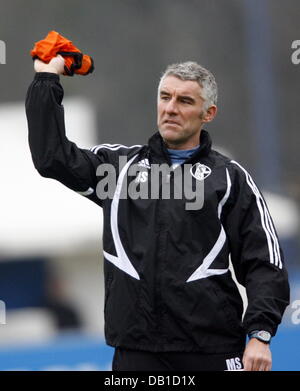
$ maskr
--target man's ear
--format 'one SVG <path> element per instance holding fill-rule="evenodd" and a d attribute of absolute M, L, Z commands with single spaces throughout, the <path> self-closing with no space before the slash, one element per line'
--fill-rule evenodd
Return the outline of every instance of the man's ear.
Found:
<path fill-rule="evenodd" d="M 202 118 L 203 122 L 208 123 L 206 122 L 211 122 L 215 117 L 217 113 L 217 107 L 216 105 L 212 105 L 205 111 L 207 112 L 202 113 Z"/>

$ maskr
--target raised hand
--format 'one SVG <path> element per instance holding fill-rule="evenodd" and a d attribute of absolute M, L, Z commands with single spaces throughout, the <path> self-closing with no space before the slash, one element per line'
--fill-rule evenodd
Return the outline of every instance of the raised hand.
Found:
<path fill-rule="evenodd" d="M 52 58 L 52 59 L 48 64 L 38 59 L 37 58 L 34 62 L 34 68 L 36 72 L 46 72 L 58 74 L 63 74 L 64 72 L 64 58 L 60 55 L 55 56 L 57 57 Z"/>

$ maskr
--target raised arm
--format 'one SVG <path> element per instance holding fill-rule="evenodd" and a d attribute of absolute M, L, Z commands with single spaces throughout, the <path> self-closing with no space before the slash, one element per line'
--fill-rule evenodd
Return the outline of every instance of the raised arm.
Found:
<path fill-rule="evenodd" d="M 95 201 L 96 175 L 96 170 L 99 165 L 108 161 L 105 151 L 101 154 L 96 155 L 89 150 L 78 148 L 76 144 L 68 140 L 65 132 L 64 109 L 61 103 L 63 98 L 64 92 L 60 82 L 60 74 L 62 74 L 64 69 L 64 59 L 60 56 L 56 56 L 48 65 L 39 60 L 35 60 L 34 66 L 37 73 L 36 74 L 33 81 L 29 87 L 26 98 L 26 113 L 28 122 L 29 136 L 29 143 L 33 161 L 35 167 L 42 176 L 55 179 L 59 181 L 71 189 L 90 197 Z"/>

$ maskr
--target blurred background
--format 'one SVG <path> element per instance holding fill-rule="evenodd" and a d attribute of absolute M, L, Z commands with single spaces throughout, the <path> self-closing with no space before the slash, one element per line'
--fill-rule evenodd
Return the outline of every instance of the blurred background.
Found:
<path fill-rule="evenodd" d="M 103 306 L 102 211 L 96 205 L 52 180 L 40 177 L 33 167 L 27 141 L 27 127 L 24 104 L 27 89 L 34 76 L 33 65 L 29 53 L 35 42 L 44 38 L 50 30 L 55 30 L 73 41 L 76 46 L 95 59 L 95 72 L 89 76 L 61 77 L 65 92 L 64 102 L 68 137 L 82 147 L 89 147 L 101 143 L 144 144 L 156 130 L 156 95 L 159 78 L 168 64 L 189 60 L 197 61 L 215 74 L 219 89 L 218 116 L 206 129 L 210 132 L 216 149 L 238 160 L 252 174 L 266 198 L 284 249 L 291 287 L 291 304 L 287 309 L 277 335 L 272 344 L 274 370 L 300 370 L 300 354 L 297 350 L 300 342 L 300 300 L 299 211 L 300 195 L 299 156 L 300 135 L 298 118 L 300 66 L 292 62 L 292 42 L 299 39 L 300 2 L 296 0 L 129 0 L 50 1 L 38 0 L 0 0 L 0 39 L 7 52 L 0 57 L 0 166 L 2 188 L 0 201 L 0 370 L 22 369 L 27 370 L 110 370 L 113 350 L 105 345 L 103 333 Z"/>

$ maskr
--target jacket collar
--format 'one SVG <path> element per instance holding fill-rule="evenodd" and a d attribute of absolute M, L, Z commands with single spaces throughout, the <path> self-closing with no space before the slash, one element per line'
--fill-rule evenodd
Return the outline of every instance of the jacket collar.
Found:
<path fill-rule="evenodd" d="M 170 165 L 171 163 L 167 149 L 167 148 L 159 132 L 157 132 L 151 136 L 148 142 L 149 147 L 151 156 L 153 161 L 161 163 L 166 162 Z M 211 149 L 212 142 L 209 133 L 202 128 L 200 135 L 199 141 L 200 147 L 191 157 L 189 160 L 193 160 L 198 158 L 203 157 L 208 155 Z"/>

